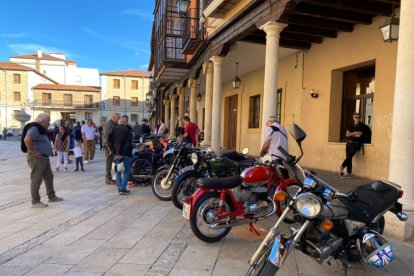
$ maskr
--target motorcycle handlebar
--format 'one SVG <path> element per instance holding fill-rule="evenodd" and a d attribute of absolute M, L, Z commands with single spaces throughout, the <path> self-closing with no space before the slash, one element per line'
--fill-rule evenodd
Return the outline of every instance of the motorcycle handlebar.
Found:
<path fill-rule="evenodd" d="M 278 149 L 281 153 L 285 155 L 285 157 L 289 157 L 291 155 L 281 146 L 279 146 Z"/>

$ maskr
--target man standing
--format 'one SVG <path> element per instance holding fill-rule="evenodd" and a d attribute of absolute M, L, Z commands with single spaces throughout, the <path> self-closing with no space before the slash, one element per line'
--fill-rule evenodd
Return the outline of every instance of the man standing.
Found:
<path fill-rule="evenodd" d="M 198 137 L 197 137 L 199 130 L 198 125 L 192 122 L 191 122 L 189 117 L 188 116 L 184 116 L 183 118 L 184 124 L 184 133 L 182 137 L 183 140 L 181 141 L 186 141 L 190 142 L 194 145 L 196 145 L 198 141 Z"/>
<path fill-rule="evenodd" d="M 361 121 L 361 117 L 360 113 L 354 113 L 353 116 L 354 123 L 346 132 L 346 137 L 350 138 L 346 145 L 346 157 L 342 164 L 340 168 L 340 174 L 342 178 L 350 178 L 352 173 L 352 158 L 361 147 L 363 143 L 363 138 L 364 132 L 368 132 L 369 127 L 362 122 Z M 344 173 L 345 166 L 347 169 L 347 173 Z"/>
<path fill-rule="evenodd" d="M 279 124 L 275 116 L 269 116 L 269 117 L 266 123 L 265 139 L 262 146 L 259 156 L 262 157 L 266 154 L 269 154 L 272 159 L 275 160 L 285 158 L 285 156 L 278 148 L 280 145 L 288 153 L 288 148 L 287 133 L 284 127 Z"/>
<path fill-rule="evenodd" d="M 157 136 L 162 137 L 160 138 L 165 139 L 165 132 L 164 134 L 166 127 L 163 119 L 160 119 L 159 122 L 159 126 L 157 132 Z"/>
<path fill-rule="evenodd" d="M 111 172 L 111 168 L 114 158 L 113 160 L 113 155 L 110 151 L 108 147 L 108 138 L 111 133 L 121 117 L 122 116 L 118 113 L 114 113 L 111 118 L 111 119 L 106 122 L 103 129 L 103 137 L 102 137 L 106 160 L 106 184 L 110 185 L 114 185 L 116 184 L 114 180 L 112 178 Z"/>
<path fill-rule="evenodd" d="M 126 118 L 121 118 L 118 122 L 118 126 L 115 126 L 114 131 L 109 135 L 108 140 L 108 145 L 110 152 L 114 157 L 118 161 L 123 162 L 124 166 L 124 170 L 123 174 L 119 171 L 116 172 L 116 184 L 118 189 L 119 195 L 125 195 L 131 192 L 125 188 L 127 188 L 128 180 L 130 176 L 132 156 L 132 138 L 131 131 L 127 128 L 128 122 Z"/>
<path fill-rule="evenodd" d="M 144 141 L 146 137 L 150 135 L 151 133 L 151 129 L 148 124 L 148 120 L 147 119 L 143 119 L 142 122 L 140 136 L 142 137 L 142 141 Z"/>
<path fill-rule="evenodd" d="M 133 139 L 139 141 L 140 139 L 141 125 L 137 122 L 135 122 L 135 124 L 133 128 Z"/>
<path fill-rule="evenodd" d="M 22 150 L 27 153 L 27 161 L 31 171 L 31 186 L 32 208 L 43 208 L 48 207 L 48 204 L 42 203 L 40 200 L 39 190 L 43 179 L 45 181 L 46 189 L 49 202 L 56 202 L 61 201 L 64 199 L 56 196 L 53 185 L 53 174 L 50 163 L 49 158 L 53 153 L 51 145 L 47 137 L 47 130 L 50 124 L 50 117 L 46 114 L 39 114 L 36 119 L 36 121 L 25 126 L 22 135 Z"/>
<path fill-rule="evenodd" d="M 75 128 L 75 140 L 77 141 L 81 141 L 82 143 L 82 139 L 81 126 L 79 121 L 77 121 Z"/>
<path fill-rule="evenodd" d="M 82 137 L 84 145 L 84 163 L 92 163 L 94 162 L 95 148 L 95 128 L 92 123 L 92 119 L 88 119 L 85 125 L 83 125 L 81 129 Z"/>

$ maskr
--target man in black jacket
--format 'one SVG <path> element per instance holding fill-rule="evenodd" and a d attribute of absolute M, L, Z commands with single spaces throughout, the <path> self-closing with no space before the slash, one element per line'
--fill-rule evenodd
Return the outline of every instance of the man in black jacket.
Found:
<path fill-rule="evenodd" d="M 121 118 L 118 122 L 118 126 L 114 127 L 113 132 L 109 135 L 108 140 L 108 145 L 110 152 L 110 154 L 114 155 L 114 159 L 119 162 L 123 161 L 124 167 L 124 173 L 116 171 L 116 184 L 120 195 L 127 195 L 130 191 L 126 189 L 131 170 L 132 152 L 132 138 L 131 131 L 127 128 L 128 122 L 126 118 Z"/>

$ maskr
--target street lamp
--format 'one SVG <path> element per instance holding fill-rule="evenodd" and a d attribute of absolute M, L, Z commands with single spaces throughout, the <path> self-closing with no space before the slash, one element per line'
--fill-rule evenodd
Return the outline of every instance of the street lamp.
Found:
<path fill-rule="evenodd" d="M 202 96 L 199 90 L 197 95 L 196 97 L 198 102 L 199 100 L 199 103 L 202 99 Z"/>
<path fill-rule="evenodd" d="M 184 13 L 187 12 L 190 2 L 190 0 L 177 0 L 176 3 L 178 12 L 180 13 Z"/>
<path fill-rule="evenodd" d="M 238 62 L 236 62 L 236 75 L 234 81 L 232 83 L 234 89 L 238 89 L 240 87 L 241 81 L 239 77 L 238 76 Z"/>
<path fill-rule="evenodd" d="M 387 19 L 384 23 L 380 28 L 384 42 L 391 42 L 396 41 L 398 40 L 399 30 L 399 19 L 395 17 L 395 10 L 394 1 L 393 1 L 391 18 Z"/>

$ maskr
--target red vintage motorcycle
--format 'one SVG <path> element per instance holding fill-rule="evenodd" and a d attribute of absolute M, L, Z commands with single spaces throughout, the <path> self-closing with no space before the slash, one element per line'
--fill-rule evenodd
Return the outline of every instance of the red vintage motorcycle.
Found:
<path fill-rule="evenodd" d="M 257 233 L 252 224 L 253 223 L 270 216 L 274 214 L 280 215 L 283 211 L 285 205 L 286 195 L 286 188 L 300 186 L 295 179 L 290 179 L 287 170 L 276 161 L 262 163 L 260 162 L 255 166 L 245 169 L 240 176 L 235 176 L 219 178 L 200 178 L 196 184 L 200 187 L 192 196 L 183 199 L 183 216 L 190 220 L 191 228 L 193 232 L 200 240 L 211 243 L 219 241 L 229 233 L 232 227 L 245 224 L 250 224 L 251 229 Z"/>

